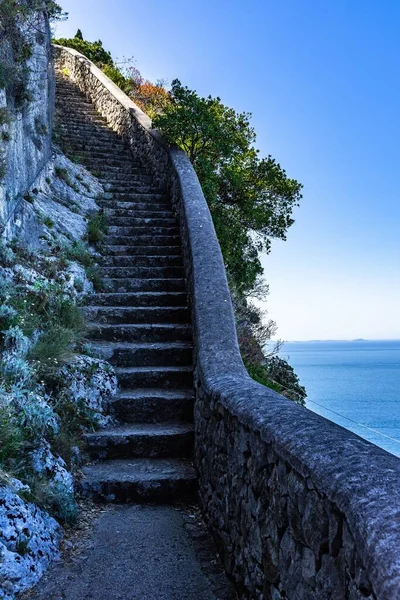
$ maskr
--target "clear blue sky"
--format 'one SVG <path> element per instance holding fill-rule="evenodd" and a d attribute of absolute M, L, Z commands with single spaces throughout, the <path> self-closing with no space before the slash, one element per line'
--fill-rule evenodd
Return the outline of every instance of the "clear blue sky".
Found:
<path fill-rule="evenodd" d="M 296 223 L 289 231 L 287 243 L 275 242 L 270 255 L 262 259 L 271 291 L 266 305 L 270 316 L 278 322 L 280 338 L 299 339 L 400 338 L 400 30 L 400 2 L 396 0 L 245 0 L 149 0 L 138 2 L 123 0 L 59 0 L 70 15 L 69 21 L 58 25 L 57 34 L 65 36 L 74 35 L 79 26 L 88 40 L 101 39 L 117 58 L 134 55 L 141 72 L 150 79 L 179 79 L 203 95 L 219 95 L 225 103 L 240 111 L 251 111 L 261 153 L 273 155 L 291 176 L 304 183 L 304 198 L 295 215 Z"/>

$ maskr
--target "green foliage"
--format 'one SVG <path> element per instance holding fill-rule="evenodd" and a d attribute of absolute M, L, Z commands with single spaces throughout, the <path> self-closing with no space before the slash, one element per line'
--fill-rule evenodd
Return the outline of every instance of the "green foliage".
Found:
<path fill-rule="evenodd" d="M 280 387 L 279 392 L 288 398 L 302 405 L 305 405 L 306 391 L 304 387 L 300 385 L 299 380 L 293 369 L 287 361 L 277 356 L 273 356 L 267 361 L 266 368 L 267 376 Z"/>
<path fill-rule="evenodd" d="M 1 107 L 0 110 L 0 126 L 4 125 L 8 125 L 10 123 L 10 119 L 9 110 L 5 107 Z"/>
<path fill-rule="evenodd" d="M 0 468 L 9 473 L 17 474 L 19 467 L 19 463 L 18 458 L 22 453 L 24 446 L 24 438 L 21 430 L 18 426 L 9 410 L 5 408 L 0 407 L 0 438 L 1 442 L 0 447 Z"/>
<path fill-rule="evenodd" d="M 90 266 L 85 269 L 86 273 L 86 275 L 93 285 L 95 290 L 98 291 L 102 291 L 104 284 L 99 267 L 96 265 L 92 265 L 94 266 Z"/>
<path fill-rule="evenodd" d="M 88 250 L 87 246 L 84 242 L 80 240 L 76 240 L 71 245 L 64 249 L 64 256 L 68 259 L 73 261 L 77 261 L 85 267 L 89 267 L 93 265 L 94 261 L 93 257 Z"/>
<path fill-rule="evenodd" d="M 103 67 L 105 65 L 115 66 L 114 65 L 110 52 L 105 50 L 101 41 L 89 42 L 82 39 L 81 34 L 80 29 L 76 34 L 80 33 L 80 36 L 76 36 L 73 38 L 59 38 L 53 40 L 55 44 L 67 47 L 72 48 L 84 55 L 90 60 L 99 66 Z"/>
<path fill-rule="evenodd" d="M 43 220 L 43 224 L 50 229 L 52 229 L 54 226 L 54 222 L 49 216 L 45 216 Z"/>
<path fill-rule="evenodd" d="M 26 499 L 34 502 L 54 516 L 64 525 L 71 525 L 75 523 L 78 512 L 78 508 L 73 496 L 66 490 L 64 486 L 55 487 L 53 482 L 50 482 L 44 477 L 40 479 L 36 475 L 27 480 L 31 491 Z"/>
<path fill-rule="evenodd" d="M 285 239 L 287 229 L 293 224 L 292 211 L 301 198 L 301 184 L 287 177 L 285 172 L 271 156 L 261 159 L 254 147 L 255 133 L 249 122 L 250 114 L 238 113 L 222 104 L 219 98 L 201 98 L 193 91 L 182 85 L 179 80 L 173 80 L 171 94 L 171 102 L 167 104 L 163 113 L 155 118 L 154 123 L 170 144 L 176 144 L 186 151 L 197 172 L 210 208 L 227 268 L 239 293 L 249 293 L 263 271 L 259 258 L 260 251 L 269 252 L 271 238 Z"/>
<path fill-rule="evenodd" d="M 54 171 L 56 176 L 63 180 L 68 186 L 73 187 L 69 174 L 66 168 L 60 167 L 61 166 L 56 166 Z"/>
<path fill-rule="evenodd" d="M 255 364 L 244 361 L 247 370 L 249 374 L 253 379 L 259 383 L 268 387 L 279 393 L 281 390 L 280 386 L 269 378 L 267 369 L 264 365 Z"/>
<path fill-rule="evenodd" d="M 102 211 L 99 211 L 90 218 L 88 222 L 87 229 L 87 238 L 89 243 L 95 245 L 100 243 L 103 241 L 108 229 L 107 220 L 106 214 Z"/>

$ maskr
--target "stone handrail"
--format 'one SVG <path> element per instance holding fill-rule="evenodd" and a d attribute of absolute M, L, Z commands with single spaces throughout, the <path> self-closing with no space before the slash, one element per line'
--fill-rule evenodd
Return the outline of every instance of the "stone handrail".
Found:
<path fill-rule="evenodd" d="M 305 600 L 358 600 L 365 599 L 394 600 L 400 597 L 400 462 L 398 458 L 252 380 L 246 372 L 239 352 L 232 306 L 223 260 L 207 204 L 197 177 L 186 155 L 181 150 L 166 147 L 159 133 L 152 129 L 150 119 L 93 64 L 74 50 L 55 46 L 57 66 L 68 69 L 69 75 L 131 147 L 133 156 L 151 168 L 158 183 L 168 188 L 180 222 L 192 314 L 195 349 L 195 455 L 202 508 L 221 550 L 225 565 L 243 598 Z"/>

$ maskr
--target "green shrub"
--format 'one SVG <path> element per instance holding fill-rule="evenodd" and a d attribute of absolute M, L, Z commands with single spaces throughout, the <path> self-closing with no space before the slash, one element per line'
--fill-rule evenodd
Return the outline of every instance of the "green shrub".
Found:
<path fill-rule="evenodd" d="M 52 227 L 53 229 L 55 224 L 54 222 L 49 216 L 45 216 L 43 220 L 43 224 L 47 227 L 51 229 Z"/>
<path fill-rule="evenodd" d="M 8 410 L 0 407 L 0 438 L 1 442 L 0 447 L 0 467 L 10 474 L 17 474 L 20 468 L 21 455 L 24 448 L 24 438 L 22 433 Z"/>
<path fill-rule="evenodd" d="M 9 110 L 5 107 L 1 107 L 0 110 L 0 126 L 7 125 L 10 123 L 10 117 Z"/>
<path fill-rule="evenodd" d="M 90 218 L 88 223 L 87 230 L 87 238 L 89 243 L 95 245 L 100 243 L 103 241 L 108 229 L 107 218 L 104 212 L 100 211 Z"/>
<path fill-rule="evenodd" d="M 94 264 L 94 266 L 87 267 L 85 268 L 86 274 L 89 280 L 93 284 L 94 288 L 96 291 L 100 291 L 103 289 L 104 285 L 103 279 L 102 279 L 100 270 L 98 266 Z"/>
<path fill-rule="evenodd" d="M 65 248 L 64 253 L 67 259 L 78 262 L 86 267 L 92 266 L 94 261 L 92 256 L 88 250 L 86 244 L 82 241 L 74 241 L 72 245 Z"/>
<path fill-rule="evenodd" d="M 72 525 L 76 521 L 78 510 L 74 497 L 62 486 L 56 486 L 45 477 L 39 478 L 35 475 L 30 477 L 27 481 L 30 488 L 30 492 L 27 496 L 27 500 L 35 502 L 39 506 L 47 511 L 51 514 L 64 525 Z"/>
<path fill-rule="evenodd" d="M 56 176 L 63 180 L 66 184 L 72 187 L 72 183 L 68 173 L 67 169 L 57 166 L 55 167 L 55 172 Z"/>
<path fill-rule="evenodd" d="M 52 325 L 48 330 L 41 334 L 37 342 L 29 352 L 28 358 L 33 361 L 38 365 L 38 370 L 52 368 L 56 365 L 58 369 L 60 363 L 65 361 L 73 356 L 72 343 L 74 340 L 74 335 L 73 331 L 59 325 Z"/>

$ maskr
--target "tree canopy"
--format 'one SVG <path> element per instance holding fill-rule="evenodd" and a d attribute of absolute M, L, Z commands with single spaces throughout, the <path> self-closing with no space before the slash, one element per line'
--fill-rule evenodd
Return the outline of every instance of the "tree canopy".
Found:
<path fill-rule="evenodd" d="M 285 172 L 271 156 L 262 159 L 254 146 L 256 139 L 254 130 L 250 124 L 250 113 L 238 113 L 223 104 L 219 98 L 201 97 L 195 92 L 182 85 L 179 80 L 173 80 L 170 94 L 170 102 L 166 104 L 163 112 L 154 119 L 155 127 L 159 128 L 168 142 L 179 146 L 186 151 L 197 172 L 212 214 L 227 268 L 238 290 L 244 293 L 249 293 L 262 273 L 262 268 L 259 256 L 260 251 L 269 252 L 271 238 L 285 239 L 287 230 L 293 223 L 292 210 L 300 202 L 302 185 L 293 179 L 289 179 Z"/>

